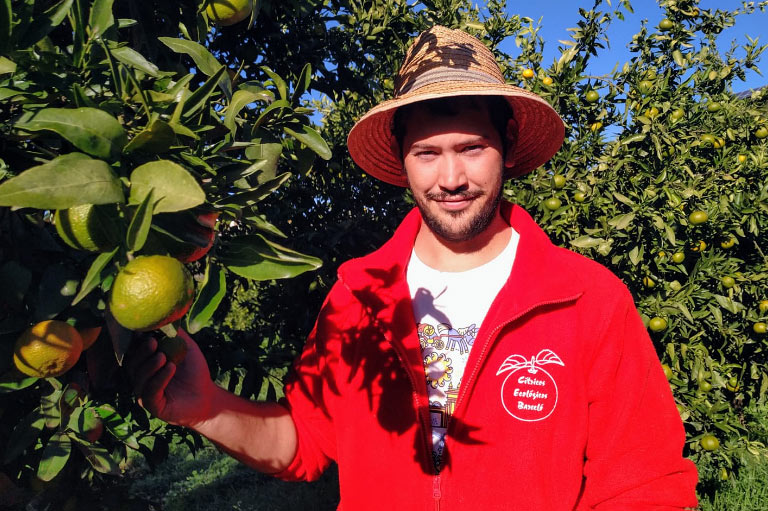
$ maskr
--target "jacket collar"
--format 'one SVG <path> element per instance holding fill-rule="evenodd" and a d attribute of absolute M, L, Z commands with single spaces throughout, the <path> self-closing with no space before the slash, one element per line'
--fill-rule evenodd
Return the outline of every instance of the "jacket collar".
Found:
<path fill-rule="evenodd" d="M 500 293 L 505 295 L 504 309 L 496 320 L 519 317 L 541 305 L 571 301 L 577 299 L 586 287 L 579 275 L 569 270 L 570 262 L 569 251 L 553 245 L 546 234 L 523 208 L 502 201 L 501 211 L 503 218 L 521 235 L 512 272 Z M 339 278 L 377 319 L 398 324 L 403 318 L 402 301 L 406 302 L 410 309 L 410 299 L 406 279 L 406 270 L 422 220 L 418 209 L 414 208 L 408 214 L 390 239 L 378 250 L 367 256 L 347 262 L 339 270 Z"/>

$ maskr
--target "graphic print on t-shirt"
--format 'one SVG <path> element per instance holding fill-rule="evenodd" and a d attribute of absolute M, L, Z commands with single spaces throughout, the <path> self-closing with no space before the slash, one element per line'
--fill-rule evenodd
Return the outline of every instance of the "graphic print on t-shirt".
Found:
<path fill-rule="evenodd" d="M 454 411 L 462 376 L 470 350 L 475 340 L 478 329 L 476 324 L 454 329 L 447 323 L 432 324 L 419 322 L 417 330 L 422 351 L 426 378 L 430 400 L 429 408 L 435 446 L 433 457 L 437 468 L 442 456 L 443 439 L 449 418 Z"/>

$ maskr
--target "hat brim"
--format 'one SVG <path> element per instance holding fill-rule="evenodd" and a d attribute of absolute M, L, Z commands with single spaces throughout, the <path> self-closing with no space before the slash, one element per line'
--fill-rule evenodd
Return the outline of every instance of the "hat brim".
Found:
<path fill-rule="evenodd" d="M 400 150 L 393 134 L 393 116 L 398 107 L 430 99 L 457 96 L 482 95 L 505 97 L 512 107 L 518 128 L 518 136 L 512 155 L 513 165 L 506 170 L 505 177 L 509 178 L 523 175 L 544 164 L 559 150 L 564 138 L 564 124 L 555 110 L 540 96 L 512 85 L 493 83 L 457 82 L 441 82 L 421 87 L 415 91 L 381 103 L 362 116 L 350 131 L 347 141 L 350 154 L 355 162 L 367 173 L 389 184 L 406 187 L 408 182 L 403 171 Z"/>

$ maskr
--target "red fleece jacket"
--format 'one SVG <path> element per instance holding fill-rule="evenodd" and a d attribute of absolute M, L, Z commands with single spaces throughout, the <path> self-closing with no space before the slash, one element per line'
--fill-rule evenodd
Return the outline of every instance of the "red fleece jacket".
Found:
<path fill-rule="evenodd" d="M 694 490 L 698 475 L 692 462 L 683 458 L 684 431 L 673 398 L 651 342 L 626 287 L 602 265 L 554 245 L 524 210 L 504 203 L 502 212 L 521 237 L 510 277 L 491 306 L 474 343 L 446 437 L 444 468 L 437 475 L 431 460 L 430 423 L 424 369 L 405 273 L 421 218 L 415 209 L 408 215 L 391 239 L 378 251 L 340 266 L 338 281 L 327 298 L 285 393 L 297 428 L 299 447 L 293 463 L 278 476 L 287 479 L 314 479 L 335 459 L 339 468 L 341 507 L 346 510 L 587 510 L 663 510 L 697 506 Z"/>

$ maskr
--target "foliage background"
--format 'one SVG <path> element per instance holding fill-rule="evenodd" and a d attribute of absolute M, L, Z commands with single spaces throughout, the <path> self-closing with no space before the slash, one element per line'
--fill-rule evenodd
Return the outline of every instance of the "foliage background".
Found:
<path fill-rule="evenodd" d="M 558 244 L 580 251 L 613 269 L 632 290 L 643 318 L 664 317 L 668 328 L 651 334 L 668 374 L 688 435 L 685 454 L 698 463 L 701 495 L 707 497 L 751 460 L 766 457 L 766 335 L 752 326 L 768 320 L 767 296 L 768 142 L 760 130 L 768 126 L 765 89 L 739 98 L 733 93 L 747 69 L 756 69 L 764 46 L 748 40 L 738 48 L 717 48 L 716 36 L 767 3 L 749 3 L 735 12 L 699 9 L 695 0 L 662 0 L 659 5 L 671 27 L 641 26 L 629 44 L 633 58 L 609 74 L 593 77 L 588 63 L 607 47 L 606 30 L 631 8 L 630 2 L 598 2 L 581 10 L 576 29 L 553 63 L 542 62 L 543 42 L 533 21 L 509 15 L 503 1 L 488 1 L 480 9 L 465 1 L 299 0 L 257 2 L 254 18 L 231 27 L 209 26 L 198 2 L 116 2 L 4 0 L 0 20 L 0 148 L 0 184 L 73 148 L 65 136 L 30 136 L 19 125 L 23 113 L 53 107 L 94 106 L 117 118 L 132 141 L 156 120 L 172 121 L 180 100 L 164 97 L 192 69 L 189 90 L 210 90 L 204 100 L 181 124 L 199 137 L 177 134 L 157 152 L 112 155 L 107 160 L 126 185 L 133 167 L 164 158 L 191 170 L 206 191 L 206 206 L 221 212 L 217 243 L 208 258 L 191 266 L 201 283 L 213 271 L 225 276 L 227 291 L 208 307 L 209 324 L 196 334 L 216 379 L 239 394 L 256 399 L 278 398 L 287 366 L 300 349 L 340 263 L 373 250 L 385 240 L 411 205 L 404 191 L 363 176 L 345 153 L 345 137 L 356 118 L 392 91 L 392 78 L 411 37 L 435 23 L 464 28 L 494 48 L 508 80 L 544 95 L 566 121 L 567 142 L 551 163 L 507 187 L 505 196 L 528 209 Z M 22 449 L 6 444 L 0 472 L 22 491 L 34 487 L 41 468 L 52 464 L 73 487 L 119 472 L 135 446 L 154 464 L 165 458 L 171 440 L 199 447 L 199 439 L 175 428 L 154 426 L 133 401 L 114 356 L 121 343 L 104 339 L 95 363 L 84 362 L 59 380 L 34 382 L 22 390 L 7 373 L 0 396 L 0 437 L 17 439 L 26 430 Z M 59 242 L 46 209 L 14 208 L 0 206 L 0 269 L 4 284 L 0 299 L 0 372 L 9 369 L 13 340 L 53 302 L 49 315 L 63 319 L 76 317 L 71 296 L 45 285 L 73 280 L 81 287 L 95 256 L 75 252 Z M 242 276 L 229 267 L 227 255 L 239 238 L 261 232 L 323 266 L 284 281 L 265 274 Z M 60 405 L 76 383 L 76 408 L 114 406 L 123 421 L 95 443 L 86 442 L 70 427 Z M 247 91 L 249 102 L 237 105 L 219 84 L 225 75 L 200 65 L 206 54 L 178 52 L 158 41 L 158 36 L 200 42 L 227 71 L 231 91 Z M 47 449 L 54 434 L 68 430 L 82 449 L 64 460 Z M 315 122 L 333 155 L 323 160 L 324 146 L 314 139 L 308 145 L 284 129 Z M 45 426 L 31 428 L 23 419 L 46 405 L 55 393 L 58 415 Z M 141 61 L 116 61 L 105 48 L 130 47 L 159 70 L 155 77 Z M 87 299 L 91 320 L 102 318 L 106 276 Z M 98 36 L 99 16 L 92 16 L 94 5 L 117 21 Z M 705 434 L 717 435 L 721 448 L 706 452 L 698 441 Z M 254 192 L 240 203 L 215 202 L 238 192 Z M 250 182 L 233 192 L 225 171 Z M 709 220 L 695 226 L 688 219 L 693 211 L 706 211 Z M 516 42 L 513 56 L 497 50 L 504 39 Z M 128 202 L 124 220 L 136 218 L 137 205 Z M 271 108 L 285 91 L 289 106 Z M 313 70 L 308 92 L 304 94 L 305 70 Z M 100 453 L 102 462 L 90 463 L 87 453 Z M 255 177 L 244 175 L 255 163 L 261 167 Z M 585 100 L 590 89 L 600 93 L 595 102 Z M 62 263 L 75 270 L 62 274 Z"/>

